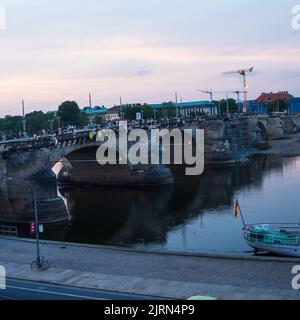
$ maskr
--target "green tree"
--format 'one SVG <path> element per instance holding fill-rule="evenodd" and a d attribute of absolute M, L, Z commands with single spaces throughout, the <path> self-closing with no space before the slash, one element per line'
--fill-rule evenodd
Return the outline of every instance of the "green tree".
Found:
<path fill-rule="evenodd" d="M 160 119 L 164 118 L 164 113 L 162 109 L 156 109 L 154 113 L 155 113 L 154 117 L 156 120 L 160 120 Z"/>
<path fill-rule="evenodd" d="M 237 104 L 235 99 L 230 98 L 229 100 L 228 98 L 229 112 L 231 113 L 235 113 L 239 112 L 239 109 L 238 104 Z M 221 114 L 227 114 L 227 100 L 225 99 L 223 99 L 219 101 L 213 101 L 218 108 L 220 104 L 220 108 Z"/>
<path fill-rule="evenodd" d="M 61 119 L 62 123 L 64 126 L 69 125 L 82 125 L 83 123 L 86 119 L 86 117 L 82 114 L 78 105 L 75 101 L 65 101 L 59 106 L 57 115 L 62 118 Z"/>
<path fill-rule="evenodd" d="M 125 118 L 126 119 L 130 121 L 135 120 L 136 118 L 136 113 L 138 113 L 142 111 L 141 105 L 138 105 L 134 106 L 125 106 L 127 107 L 123 108 L 123 111 Z"/>
<path fill-rule="evenodd" d="M 0 124 L 0 131 L 7 133 L 18 134 L 21 130 L 22 132 L 22 117 L 18 116 L 10 116 L 8 115 L 4 117 L 6 118 L 1 119 Z"/>
<path fill-rule="evenodd" d="M 131 121 L 136 119 L 136 114 L 138 113 L 142 113 L 143 117 L 143 119 L 147 119 L 154 118 L 154 112 L 152 107 L 146 104 L 142 105 L 140 104 L 136 104 L 138 105 L 130 106 L 126 106 L 123 110 L 125 116 L 125 120 L 126 119 Z"/>
<path fill-rule="evenodd" d="M 176 108 L 173 102 L 163 102 L 162 107 L 163 105 L 163 108 L 162 113 L 163 111 L 163 116 L 161 117 L 175 117 L 176 115 Z"/>
<path fill-rule="evenodd" d="M 26 123 L 27 131 L 29 134 L 33 134 L 38 133 L 44 129 L 45 130 L 49 130 L 51 126 L 50 125 L 50 120 L 54 119 L 54 115 L 52 114 L 46 114 L 41 111 L 35 111 L 26 115 Z"/>
<path fill-rule="evenodd" d="M 278 100 L 278 101 L 270 103 L 268 106 L 267 110 L 268 114 L 270 114 L 274 112 L 285 112 L 288 108 L 288 104 L 287 102 L 282 100 Z"/>
<path fill-rule="evenodd" d="M 154 112 L 152 107 L 146 104 L 144 104 L 141 109 L 141 110 L 143 114 L 143 118 L 146 119 L 150 119 L 152 118 L 153 120 L 154 116 Z"/>

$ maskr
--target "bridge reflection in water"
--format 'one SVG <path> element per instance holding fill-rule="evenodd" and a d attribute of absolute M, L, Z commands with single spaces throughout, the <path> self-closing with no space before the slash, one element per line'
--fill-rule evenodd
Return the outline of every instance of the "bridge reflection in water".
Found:
<path fill-rule="evenodd" d="M 47 225 L 44 238 L 49 239 L 83 243 L 113 245 L 130 245 L 136 247 L 145 247 L 151 249 L 162 249 L 182 251 L 193 251 L 242 252 L 249 251 L 241 236 L 241 222 L 236 223 L 233 216 L 234 197 L 238 196 L 245 213 L 246 219 L 250 222 L 296 222 L 300 219 L 298 193 L 300 182 L 300 159 L 283 160 L 279 158 L 260 156 L 243 166 L 228 168 L 208 168 L 202 177 L 184 177 L 184 169 L 172 168 L 175 178 L 175 185 L 149 189 L 92 187 L 86 188 L 80 187 L 61 189 L 60 192 L 68 207 L 71 219 L 68 225 Z"/>

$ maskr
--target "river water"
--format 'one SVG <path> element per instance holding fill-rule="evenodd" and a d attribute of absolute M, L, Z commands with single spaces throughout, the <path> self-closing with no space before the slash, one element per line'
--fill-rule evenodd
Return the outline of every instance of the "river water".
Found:
<path fill-rule="evenodd" d="M 46 226 L 44 238 L 48 239 L 82 243 L 129 246 L 142 249 L 196 252 L 232 253 L 236 254 L 252 252 L 242 238 L 242 220 L 235 221 L 234 216 L 234 201 L 238 198 L 247 223 L 264 223 L 277 222 L 294 223 L 300 221 L 300 158 L 294 158 L 284 159 L 266 156 L 260 156 L 255 158 L 250 162 L 240 167 L 207 169 L 202 177 L 186 177 L 182 171 L 178 169 L 174 170 L 175 178 L 175 185 L 167 187 L 147 189 L 123 188 L 85 188 L 79 187 L 59 190 L 68 207 L 70 214 L 70 221 L 68 225 Z"/>

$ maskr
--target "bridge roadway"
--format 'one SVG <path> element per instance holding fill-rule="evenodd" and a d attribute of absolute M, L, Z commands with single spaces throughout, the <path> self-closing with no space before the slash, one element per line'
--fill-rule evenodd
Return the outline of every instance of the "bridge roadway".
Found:
<path fill-rule="evenodd" d="M 206 120 L 201 118 L 193 119 L 171 119 L 159 122 L 128 123 L 128 129 L 140 128 L 148 130 L 155 128 L 162 129 L 205 129 L 205 159 L 207 163 L 218 164 L 224 162 L 234 164 L 246 157 L 249 149 L 260 145 L 263 141 L 261 134 L 263 130 L 259 128 L 259 124 L 263 129 L 267 138 L 281 138 L 289 132 L 294 133 L 300 130 L 300 121 L 298 127 L 294 118 L 286 118 L 284 122 L 279 118 L 264 118 L 265 125 L 258 116 L 236 117 L 227 120 L 219 118 Z M 0 183 L 0 187 L 5 193 L 8 189 L 5 177 L 17 176 L 27 180 L 34 177 L 47 176 L 54 164 L 62 159 L 73 160 L 90 160 L 88 153 L 101 144 L 96 139 L 96 135 L 90 136 L 91 131 L 106 129 L 113 129 L 118 134 L 118 124 L 112 125 L 106 125 L 95 128 L 64 133 L 60 135 L 53 135 L 42 137 L 12 140 L 0 142 L 0 175 L 3 179 Z M 156 166 L 142 167 L 141 171 L 137 165 L 135 170 L 128 166 L 120 167 L 116 170 L 103 170 L 89 161 L 85 163 L 73 163 L 71 169 L 65 170 L 63 179 L 69 183 L 83 183 L 109 185 L 159 185 L 173 183 L 174 178 L 169 168 L 160 168 Z M 97 171 L 97 174 L 90 175 L 91 171 Z M 92 157 L 94 161 L 95 152 Z"/>
<path fill-rule="evenodd" d="M 166 119 L 162 121 L 147 121 L 140 123 L 132 122 L 128 122 L 128 126 L 129 130 L 137 128 L 145 129 L 162 128 L 170 129 L 177 128 L 205 128 L 206 132 L 212 130 L 212 136 L 216 135 L 218 130 L 218 125 L 223 124 L 221 127 L 227 127 L 227 131 L 233 130 L 240 123 L 241 125 L 246 124 L 248 127 L 245 133 L 260 130 L 262 135 L 270 139 L 280 139 L 287 134 L 293 134 L 300 131 L 300 118 L 295 116 L 276 117 L 259 115 L 247 116 L 242 116 L 232 115 L 229 120 L 228 117 L 218 117 L 207 120 L 200 117 L 194 118 L 178 118 Z M 46 136 L 40 136 L 35 138 L 31 137 L 20 139 L 0 141 L 0 152 L 33 149 L 38 148 L 60 146 L 69 143 L 76 142 L 80 143 L 84 142 L 91 141 L 89 137 L 91 131 L 95 131 L 103 129 L 112 129 L 117 133 L 119 128 L 118 124 L 104 124 L 93 128 L 81 130 L 75 130 L 71 132 L 66 132 L 60 135 L 55 134 Z M 53 142 L 55 137 L 57 140 L 57 145 Z M 237 128 L 235 131 L 241 131 L 241 128 Z M 230 140 L 230 136 L 225 138 Z M 214 126 L 218 123 L 217 127 Z M 210 129 L 210 123 L 212 124 Z"/>
<path fill-rule="evenodd" d="M 56 134 L 34 137 L 29 137 L 11 140 L 0 141 L 0 151 L 13 151 L 33 149 L 37 149 L 45 147 L 53 147 L 60 146 L 66 143 L 74 142 L 83 143 L 81 142 L 95 141 L 96 137 L 92 139 L 90 137 L 90 133 L 94 131 L 98 131 L 104 129 L 109 129 L 114 130 L 117 134 L 119 130 L 119 125 L 107 125 L 103 126 L 99 126 L 89 129 L 68 131 L 58 135 Z M 149 130 L 155 128 L 180 128 L 192 126 L 199 126 L 204 120 L 187 119 L 183 121 L 176 120 L 172 120 L 152 123 L 143 123 L 139 124 L 135 123 L 128 123 L 129 130 L 136 129 L 136 128 L 141 129 Z"/>

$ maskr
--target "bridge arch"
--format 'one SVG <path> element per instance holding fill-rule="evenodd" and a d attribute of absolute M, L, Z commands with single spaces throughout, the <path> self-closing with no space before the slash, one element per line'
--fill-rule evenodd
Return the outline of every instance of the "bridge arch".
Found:
<path fill-rule="evenodd" d="M 267 140 L 269 136 L 268 133 L 267 125 L 266 125 L 265 121 L 259 120 L 258 123 L 258 128 L 260 129 L 261 133 L 261 137 L 265 140 Z"/>

